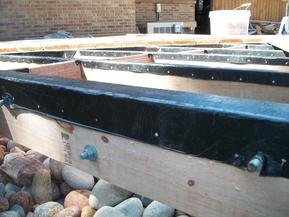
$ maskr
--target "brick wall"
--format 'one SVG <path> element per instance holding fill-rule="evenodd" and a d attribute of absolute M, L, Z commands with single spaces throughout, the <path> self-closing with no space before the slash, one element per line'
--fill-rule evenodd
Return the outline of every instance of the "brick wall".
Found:
<path fill-rule="evenodd" d="M 136 29 L 135 26 L 135 0 L 0 0 L 0 40 L 12 40 L 39 37 L 49 33 L 54 33 L 61 29 L 68 31 L 76 35 L 101 34 L 134 33 Z"/>
<path fill-rule="evenodd" d="M 145 29 L 147 21 L 148 22 L 156 22 L 157 20 L 156 9 L 156 3 L 160 3 L 161 5 L 162 11 L 160 14 L 160 20 L 161 22 L 172 21 L 181 21 L 188 22 L 195 21 L 195 0 L 136 0 L 136 21 L 138 25 L 142 30 Z"/>

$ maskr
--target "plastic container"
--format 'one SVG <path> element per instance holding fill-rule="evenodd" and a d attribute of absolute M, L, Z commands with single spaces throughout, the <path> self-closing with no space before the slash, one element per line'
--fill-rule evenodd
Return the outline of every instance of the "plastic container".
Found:
<path fill-rule="evenodd" d="M 211 35 L 215 35 L 217 36 L 224 35 L 248 35 L 249 22 L 250 20 L 251 14 L 250 10 L 221 10 L 217 11 L 211 11 L 209 15 L 210 19 L 211 31 Z"/>

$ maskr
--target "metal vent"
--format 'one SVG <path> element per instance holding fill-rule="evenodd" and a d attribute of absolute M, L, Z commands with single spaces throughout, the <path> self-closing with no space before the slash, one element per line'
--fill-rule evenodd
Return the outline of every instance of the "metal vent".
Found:
<path fill-rule="evenodd" d="M 158 34 L 165 33 L 169 34 L 172 33 L 176 33 L 175 30 L 175 26 L 180 26 L 182 31 L 177 33 L 182 33 L 183 27 L 183 22 L 172 22 L 166 23 L 158 22 L 156 23 L 148 23 L 147 25 L 147 29 L 149 34 Z"/>

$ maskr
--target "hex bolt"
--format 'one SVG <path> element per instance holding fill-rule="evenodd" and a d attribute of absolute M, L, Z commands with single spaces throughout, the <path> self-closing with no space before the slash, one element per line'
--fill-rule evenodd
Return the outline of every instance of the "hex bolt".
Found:
<path fill-rule="evenodd" d="M 8 93 L 6 93 L 2 98 L 0 101 L 0 106 L 5 106 L 9 109 L 15 109 L 15 105 L 13 104 L 14 98 Z"/>
<path fill-rule="evenodd" d="M 253 156 L 251 160 L 250 160 L 248 164 L 248 168 L 247 168 L 249 172 L 261 172 L 262 169 L 264 164 L 264 156 L 261 154 L 257 154 Z"/>
<path fill-rule="evenodd" d="M 97 159 L 97 151 L 95 147 L 90 145 L 86 145 L 84 149 L 80 154 L 80 158 L 83 160 L 85 160 L 96 161 Z"/>

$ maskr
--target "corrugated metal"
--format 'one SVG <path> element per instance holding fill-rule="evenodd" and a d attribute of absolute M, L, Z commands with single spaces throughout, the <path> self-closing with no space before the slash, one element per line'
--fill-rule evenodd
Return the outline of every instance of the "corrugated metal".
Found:
<path fill-rule="evenodd" d="M 244 3 L 251 2 L 252 4 L 251 9 L 252 15 L 251 19 L 256 20 L 271 21 L 275 21 L 280 22 L 283 16 L 285 16 L 286 8 L 286 2 L 279 0 L 213 0 L 213 10 L 233 9 L 243 4 Z"/>

